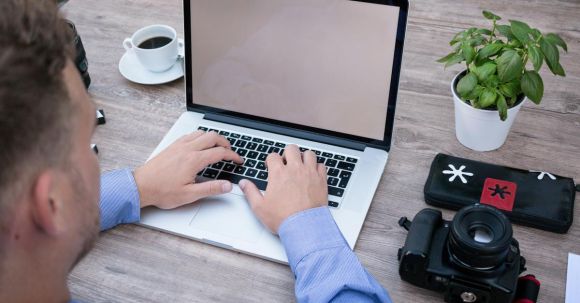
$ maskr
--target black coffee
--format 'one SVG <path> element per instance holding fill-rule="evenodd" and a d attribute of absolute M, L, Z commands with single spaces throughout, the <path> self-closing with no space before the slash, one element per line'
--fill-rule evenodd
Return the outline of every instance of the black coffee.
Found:
<path fill-rule="evenodd" d="M 153 49 L 162 47 L 170 43 L 172 40 L 171 38 L 162 36 L 158 36 L 160 37 L 153 37 L 146 40 L 139 44 L 138 47 L 144 49 Z"/>

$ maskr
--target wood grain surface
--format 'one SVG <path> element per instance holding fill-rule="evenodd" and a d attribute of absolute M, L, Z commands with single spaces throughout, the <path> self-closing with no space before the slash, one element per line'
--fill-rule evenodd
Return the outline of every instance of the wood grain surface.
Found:
<path fill-rule="evenodd" d="M 401 216 L 412 216 L 425 207 L 422 190 L 434 155 L 440 152 L 498 164 L 552 172 L 580 180 L 580 12 L 580 0 L 505 0 L 487 1 L 465 0 L 414 0 L 411 5 L 392 152 L 355 250 L 361 261 L 389 292 L 395 302 L 442 302 L 442 296 L 410 285 L 400 280 L 398 273 L 397 250 L 404 242 L 407 233 L 396 224 Z M 69 282 L 73 297 L 86 302 L 294 302 L 294 278 L 288 267 L 245 255 L 133 225 L 125 225 L 103 233 L 92 251 L 72 272 Z M 497 151 L 481 153 L 464 148 L 455 138 L 453 104 L 449 86 L 452 78 L 462 67 L 445 70 L 435 60 L 449 52 L 448 42 L 457 30 L 487 24 L 481 16 L 481 9 L 490 9 L 506 19 L 521 19 L 544 31 L 559 33 L 569 44 L 569 53 L 562 56 L 561 62 L 567 72 L 567 78 L 557 78 L 544 71 L 545 95 L 541 105 L 525 104 L 516 121 L 505 145 Z M 89 91 L 98 106 L 106 111 L 107 124 L 98 128 L 93 142 L 99 145 L 102 171 L 125 167 L 135 167 L 142 164 L 185 108 L 184 85 L 182 79 L 166 85 L 145 86 L 132 83 L 122 77 L 118 70 L 118 62 L 124 52 L 122 41 L 140 27 L 152 24 L 167 24 L 174 27 L 183 37 L 181 4 L 179 0 L 116 0 L 82 1 L 70 1 L 64 8 L 65 15 L 76 24 L 85 46 L 90 64 L 89 69 L 93 82 Z M 564 302 L 567 252 L 580 253 L 580 225 L 577 221 L 567 234 L 561 235 L 518 226 L 513 227 L 530 272 L 536 274 L 542 283 L 539 302 Z M 449 220 L 454 212 L 444 211 L 444 216 Z M 580 211 L 577 207 L 574 214 L 578 218 Z"/>

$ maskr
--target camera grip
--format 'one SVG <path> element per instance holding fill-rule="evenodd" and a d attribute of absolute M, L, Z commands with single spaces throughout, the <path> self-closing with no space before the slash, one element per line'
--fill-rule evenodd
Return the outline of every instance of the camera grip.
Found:
<path fill-rule="evenodd" d="M 408 235 L 406 239 L 403 251 L 408 253 L 410 252 L 417 255 L 427 256 L 428 255 L 434 230 L 438 227 L 442 220 L 442 215 L 440 211 L 433 209 L 423 209 L 415 216 L 410 226 Z"/>

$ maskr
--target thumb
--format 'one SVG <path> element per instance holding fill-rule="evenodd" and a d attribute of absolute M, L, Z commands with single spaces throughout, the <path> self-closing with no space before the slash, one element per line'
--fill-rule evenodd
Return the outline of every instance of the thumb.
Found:
<path fill-rule="evenodd" d="M 249 202 L 249 203 L 253 210 L 259 204 L 263 201 L 263 196 L 262 194 L 253 182 L 249 181 L 250 180 L 242 179 L 244 180 L 240 180 L 238 184 L 244 193 L 244 194 Z"/>
<path fill-rule="evenodd" d="M 200 183 L 196 183 L 191 185 L 191 194 L 195 197 L 195 201 L 210 196 L 222 194 L 230 192 L 232 189 L 232 185 L 230 181 L 224 180 L 216 180 L 214 181 L 208 181 Z"/>

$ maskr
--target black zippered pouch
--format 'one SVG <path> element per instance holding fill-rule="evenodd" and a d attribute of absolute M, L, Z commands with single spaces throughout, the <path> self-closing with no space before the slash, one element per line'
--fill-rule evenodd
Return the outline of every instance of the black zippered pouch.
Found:
<path fill-rule="evenodd" d="M 566 233 L 572 224 L 576 187 L 573 179 L 545 172 L 500 166 L 442 154 L 437 154 L 433 160 L 428 178 L 425 184 L 424 191 L 425 200 L 428 204 L 449 209 L 459 209 L 465 206 L 480 203 L 494 206 L 502 211 L 512 222 L 527 226 L 558 233 Z"/>

